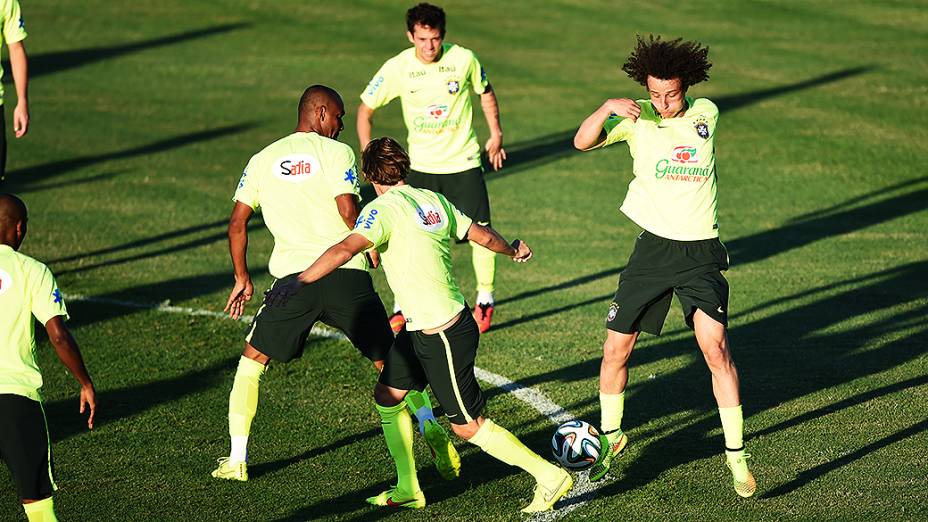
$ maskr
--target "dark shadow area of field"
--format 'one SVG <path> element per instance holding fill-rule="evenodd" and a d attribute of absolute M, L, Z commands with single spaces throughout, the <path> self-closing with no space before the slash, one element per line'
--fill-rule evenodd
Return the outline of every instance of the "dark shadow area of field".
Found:
<path fill-rule="evenodd" d="M 78 178 L 41 184 L 16 187 L 16 191 L 19 195 L 66 187 L 92 183 L 112 179 L 130 173 L 130 170 L 121 170 L 117 171 L 102 172 Z M 0 182 L 0 189 L 4 189 L 4 184 Z"/>
<path fill-rule="evenodd" d="M 134 261 L 156 257 L 212 244 L 227 239 L 227 232 L 223 230 L 201 238 L 191 239 L 179 244 L 158 248 L 154 250 L 110 260 L 69 268 L 54 270 L 57 275 L 83 272 L 99 268 L 118 265 Z M 169 239 L 185 235 L 194 234 L 205 229 L 216 227 L 217 223 L 223 225 L 228 222 L 223 220 L 212 224 L 195 226 L 145 239 L 134 241 L 121 246 L 102 249 L 102 251 L 113 252 L 131 249 L 146 245 L 161 243 Z M 264 227 L 263 219 L 259 217 L 248 224 L 248 231 L 253 233 Z M 100 254 L 94 252 L 68 257 L 72 259 L 95 256 Z"/>
<path fill-rule="evenodd" d="M 487 172 L 487 180 L 490 181 L 514 174 L 561 159 L 578 152 L 573 145 L 573 138 L 580 123 L 588 114 L 578 115 L 577 127 L 505 146 L 508 158 L 500 172 Z M 836 71 L 813 78 L 785 85 L 738 94 L 718 96 L 712 98 L 722 113 L 736 110 L 772 98 L 838 81 L 870 72 L 879 68 L 874 65 L 866 65 Z M 638 96 L 633 93 L 627 93 L 631 96 Z"/>
<path fill-rule="evenodd" d="M 219 25 L 136 42 L 102 47 L 95 47 L 35 54 L 28 57 L 30 80 L 46 75 L 53 74 L 138 52 L 238 30 L 251 26 L 251 23 L 233 23 Z M 9 60 L 3 60 L 2 65 L 5 71 L 11 71 Z M 12 75 L 4 75 L 3 83 L 12 83 Z"/>
<path fill-rule="evenodd" d="M 338 440 L 322 446 L 312 448 L 298 455 L 274 461 L 253 463 L 249 467 L 249 476 L 256 478 L 266 474 L 272 473 L 309 459 L 324 455 L 333 449 L 343 447 L 377 437 L 381 437 L 382 433 L 380 427 L 375 427 L 363 432 L 345 436 Z"/>
<path fill-rule="evenodd" d="M 6 183 L 2 187 L 4 191 L 15 193 L 40 181 L 44 181 L 67 173 L 74 170 L 106 161 L 131 158 L 164 152 L 197 143 L 211 140 L 240 133 L 255 127 L 256 122 L 247 122 L 199 131 L 159 140 L 145 145 L 134 147 L 120 151 L 91 155 L 37 165 L 16 170 L 8 173 Z"/>
<path fill-rule="evenodd" d="M 145 238 L 131 241 L 118 245 L 47 260 L 47 264 L 51 264 L 67 262 L 119 252 L 169 240 L 226 225 L 228 221 L 224 219 L 208 223 L 195 225 Z"/>
<path fill-rule="evenodd" d="M 157 406 L 167 404 L 187 396 L 201 392 L 225 382 L 230 382 L 227 373 L 236 366 L 239 356 L 212 364 L 206 368 L 187 373 L 173 378 L 158 380 L 112 390 L 102 390 L 97 393 L 98 410 L 95 420 L 95 431 L 106 431 L 108 422 L 137 415 Z M 79 400 L 75 397 L 43 404 L 47 417 L 51 420 L 49 430 L 53 442 L 57 442 L 86 431 L 86 414 L 77 414 Z"/>
<path fill-rule="evenodd" d="M 847 454 L 837 459 L 819 465 L 802 472 L 794 479 L 762 494 L 761 498 L 772 498 L 787 494 L 802 486 L 835 469 L 853 462 L 869 454 L 924 431 L 928 430 L 928 418 L 907 428 Z"/>

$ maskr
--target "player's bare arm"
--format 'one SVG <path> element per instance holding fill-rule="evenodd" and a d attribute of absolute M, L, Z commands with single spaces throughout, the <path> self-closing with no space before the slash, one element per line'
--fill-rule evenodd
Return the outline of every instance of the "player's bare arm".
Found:
<path fill-rule="evenodd" d="M 277 285 L 266 293 L 264 301 L 265 306 L 282 306 L 303 286 L 319 280 L 343 265 L 356 255 L 374 246 L 368 239 L 357 233 L 353 233 L 328 249 L 309 267 L 296 278 L 285 284 Z"/>
<path fill-rule="evenodd" d="M 66 326 L 61 316 L 55 316 L 46 322 L 45 327 L 50 341 L 54 347 L 58 357 L 76 379 L 81 387 L 79 412 L 83 413 L 89 409 L 89 415 L 87 423 L 89 429 L 93 429 L 96 406 L 96 401 L 94 385 L 85 366 L 84 362 L 76 342 Z"/>
<path fill-rule="evenodd" d="M 506 158 L 506 153 L 503 147 L 503 133 L 501 128 L 498 102 L 492 86 L 488 84 L 484 93 L 480 95 L 482 109 L 490 132 L 490 136 L 485 145 L 485 149 L 487 153 L 489 162 L 495 171 L 502 168 L 503 162 Z"/>
<path fill-rule="evenodd" d="M 363 102 L 358 106 L 356 126 L 359 140 L 360 150 L 363 152 L 369 142 L 370 142 L 373 122 L 373 116 L 374 110 Z"/>
<path fill-rule="evenodd" d="M 526 243 L 518 239 L 514 240 L 511 244 L 496 231 L 492 227 L 481 225 L 473 222 L 467 232 L 467 239 L 495 252 L 511 257 L 514 261 L 521 262 L 527 261 L 532 257 L 533 253 Z"/>
<path fill-rule="evenodd" d="M 603 125 L 608 117 L 613 114 L 636 121 L 640 113 L 640 108 L 635 101 L 627 98 L 620 99 L 608 99 L 595 111 L 583 121 L 574 138 L 574 146 L 579 150 L 585 151 L 594 148 L 603 142 L 606 136 L 603 130 Z"/>
<path fill-rule="evenodd" d="M 233 319 L 238 319 L 244 314 L 245 306 L 254 294 L 254 289 L 247 266 L 247 225 L 253 214 L 253 209 L 249 206 L 240 202 L 236 202 L 231 215 L 228 227 L 229 248 L 234 270 L 235 283 L 231 291 L 224 310 Z"/>
<path fill-rule="evenodd" d="M 335 198 L 338 211 L 349 230 L 353 229 L 361 211 L 357 196 L 353 194 L 342 194 Z M 376 250 L 371 250 L 365 253 L 372 268 L 377 268 L 379 265 L 379 255 Z"/>
<path fill-rule="evenodd" d="M 10 55 L 10 64 L 17 94 L 17 104 L 14 109 L 13 118 L 13 127 L 14 133 L 17 138 L 23 137 L 28 131 L 29 120 L 28 99 L 28 61 L 25 48 L 23 41 L 20 41 L 8 44 L 8 48 Z"/>

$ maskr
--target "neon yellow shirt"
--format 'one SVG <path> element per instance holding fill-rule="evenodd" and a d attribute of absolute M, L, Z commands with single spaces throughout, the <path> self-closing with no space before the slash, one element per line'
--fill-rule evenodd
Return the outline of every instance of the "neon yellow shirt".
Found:
<path fill-rule="evenodd" d="M 0 0 L 0 24 L 2 36 L 2 41 L 8 44 L 21 41 L 27 37 L 24 21 L 21 12 L 20 6 L 18 0 Z M 0 80 L 0 105 L 3 105 L 3 98 L 4 90 L 2 82 Z M 3 75 L 3 71 L 0 67 L 0 79 Z"/>
<path fill-rule="evenodd" d="M 33 316 L 44 325 L 55 316 L 63 316 L 67 321 L 68 313 L 53 274 L 44 264 L 30 257 L 16 252 L 8 245 L 0 245 L 0 394 L 16 394 L 38 401 L 42 400 L 40 390 L 43 384 L 43 379 L 35 358 L 36 347 Z"/>
<path fill-rule="evenodd" d="M 465 239 L 472 220 L 454 207 L 444 196 L 428 190 L 402 185 L 393 188 L 370 203 L 362 211 L 354 231 L 369 240 L 380 251 L 382 264 L 390 287 L 406 319 L 406 329 L 412 331 L 438 327 L 448 322 L 465 307 L 465 301 L 452 275 L 451 250 L 451 238 Z"/>
<path fill-rule="evenodd" d="M 351 233 L 338 211 L 335 198 L 343 193 L 361 197 L 354 152 L 348 145 L 313 133 L 296 132 L 275 142 L 253 156 L 244 170 L 233 200 L 262 210 L 264 221 L 274 238 L 274 247 L 268 266 L 270 274 L 277 279 L 305 270 L 327 249 Z M 351 259 L 343 268 L 367 270 L 367 258 L 362 254 Z"/>
<path fill-rule="evenodd" d="M 483 94 L 488 84 L 485 72 L 473 52 L 457 45 L 445 43 L 440 59 L 430 64 L 424 64 L 415 56 L 415 48 L 406 49 L 383 64 L 360 96 L 363 103 L 373 109 L 378 109 L 400 96 L 404 120 L 408 131 L 408 149 L 413 170 L 434 174 L 456 173 L 479 167 L 481 150 L 472 123 L 473 111 L 470 93 Z"/>
<path fill-rule="evenodd" d="M 681 117 L 662 119 L 648 100 L 636 100 L 642 110 L 638 120 L 623 119 L 615 115 L 610 116 L 603 125 L 607 135 L 602 147 L 621 141 L 627 141 L 633 161 L 634 176 L 620 210 L 643 229 L 661 237 L 682 241 L 700 240 L 718 237 L 717 210 L 717 196 L 714 141 L 719 109 L 710 100 L 686 98 L 688 108 Z"/>

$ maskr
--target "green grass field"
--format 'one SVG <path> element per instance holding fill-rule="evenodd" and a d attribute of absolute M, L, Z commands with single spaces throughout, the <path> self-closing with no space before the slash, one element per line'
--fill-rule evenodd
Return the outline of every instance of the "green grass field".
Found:
<path fill-rule="evenodd" d="M 631 162 L 624 144 L 581 156 L 569 146 L 576 127 L 604 98 L 645 94 L 618 70 L 639 31 L 695 39 L 711 46 L 712 80 L 689 93 L 713 99 L 721 107 L 718 147 L 721 234 L 731 254 L 731 340 L 742 381 L 747 441 L 760 491 L 748 501 L 734 495 L 721 456 L 723 442 L 706 367 L 678 308 L 673 308 L 662 337 L 644 337 L 633 357 L 624 425 L 632 442 L 610 483 L 561 507 L 563 518 L 604 520 L 925 520 L 928 432 L 928 178 L 923 162 L 928 156 L 928 5 L 924 2 L 720 2 L 697 6 L 675 2 L 466 2 L 448 5 L 448 40 L 477 50 L 500 99 L 509 162 L 503 171 L 488 175 L 496 229 L 533 244 L 537 256 L 528 266 L 499 261 L 496 325 L 482 340 L 478 366 L 541 392 L 574 416 L 599 424 L 598 370 L 607 306 L 638 229 L 617 210 L 630 177 Z M 55 500 L 61 520 L 515 520 L 532 487 L 531 479 L 460 442 L 465 468 L 458 482 L 443 482 L 427 462 L 425 446 L 417 441 L 421 481 L 429 503 L 424 513 L 378 511 L 362 501 L 389 485 L 394 475 L 370 396 L 375 373 L 347 342 L 314 338 L 301 360 L 269 369 L 251 437 L 251 480 L 245 484 L 211 480 L 215 458 L 227 454 L 227 399 L 245 325 L 227 320 L 100 303 L 106 300 L 220 311 L 233 281 L 224 234 L 233 192 L 249 156 L 293 128 L 298 95 L 311 83 L 327 83 L 343 93 L 349 113 L 341 140 L 357 147 L 354 123 L 357 96 L 381 63 L 407 45 L 402 17 L 409 3 L 267 1 L 69 1 L 24 2 L 31 70 L 32 127 L 26 138 L 11 144 L 6 190 L 20 194 L 30 207 L 30 233 L 21 251 L 49 263 L 65 293 L 96 299 L 70 302 L 71 324 L 99 390 L 98 427 L 88 433 L 77 411 L 77 387 L 43 338 L 39 350 L 60 488 Z M 553 424 L 531 406 L 487 384 L 488 414 L 546 456 Z M 257 286 L 266 287 L 271 238 L 258 221 L 251 234 L 250 263 Z M 0 520 L 23 519 L 9 474 L 0 470 Z M 397 104 L 377 113 L 375 133 L 405 138 Z M 457 274 L 469 300 L 474 288 L 467 247 L 456 249 Z M 374 278 L 388 304 L 392 298 L 379 272 Z M 7 123 L 16 97 L 7 85 Z"/>

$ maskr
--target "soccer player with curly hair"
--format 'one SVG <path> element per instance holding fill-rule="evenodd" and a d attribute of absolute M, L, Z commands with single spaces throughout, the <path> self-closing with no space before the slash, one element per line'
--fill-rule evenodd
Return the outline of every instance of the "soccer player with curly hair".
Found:
<path fill-rule="evenodd" d="M 624 98 L 609 99 L 583 121 L 574 138 L 575 148 L 586 151 L 625 141 L 632 156 L 634 176 L 620 210 L 642 229 L 624 271 L 606 317 L 607 334 L 600 371 L 600 398 L 604 449 L 591 471 L 590 480 L 600 480 L 607 474 L 612 462 L 626 447 L 628 440 L 621 427 L 628 372 L 627 362 L 641 330 L 658 336 L 675 293 L 681 303 L 687 325 L 694 330 L 697 343 L 711 372 L 713 392 L 717 402 L 725 439 L 727 465 L 731 469 L 735 491 L 742 497 L 750 497 L 756 490 L 755 480 L 747 466 L 743 438 L 743 421 L 738 374 L 730 352 L 727 331 L 729 286 L 721 272 L 729 267 L 727 251 L 718 238 L 716 173 L 714 144 L 719 110 L 709 99 L 687 97 L 688 88 L 709 78 L 708 48 L 696 42 L 637 37 L 637 45 L 621 69 L 647 89 L 648 98 L 635 100 Z"/>

